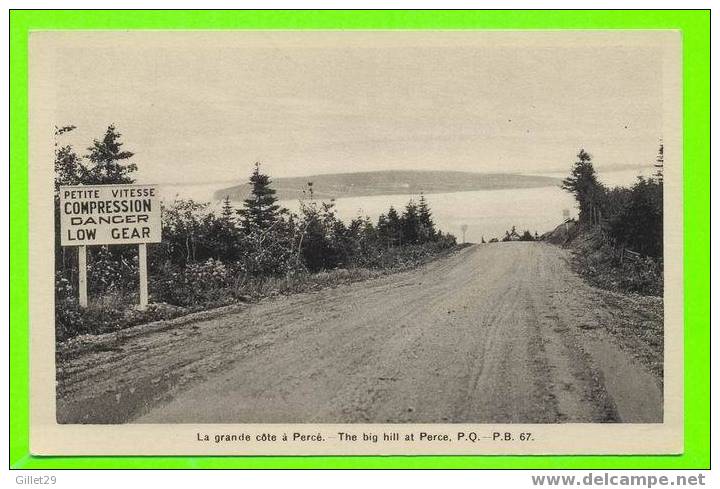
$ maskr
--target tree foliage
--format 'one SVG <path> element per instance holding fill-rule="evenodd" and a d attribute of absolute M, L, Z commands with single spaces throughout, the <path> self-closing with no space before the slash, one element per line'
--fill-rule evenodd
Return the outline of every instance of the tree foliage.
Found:
<path fill-rule="evenodd" d="M 564 180 L 562 188 L 573 194 L 578 202 L 580 224 L 587 226 L 595 225 L 607 233 L 623 246 L 642 254 L 655 258 L 662 258 L 663 248 L 663 192 L 662 163 L 663 147 L 661 143 L 658 152 L 658 156 L 654 164 L 656 171 L 653 177 L 649 178 L 638 177 L 638 181 L 630 188 L 622 187 L 608 188 L 601 184 L 597 179 L 590 155 L 581 149 L 569 177 Z"/>
<path fill-rule="evenodd" d="M 611 235 L 631 249 L 645 255 L 653 257 L 662 257 L 663 247 L 663 204 L 662 183 L 654 179 L 648 179 L 640 177 L 635 185 L 627 192 L 623 192 L 622 203 L 618 208 L 618 213 L 614 216 L 609 227 Z"/>
<path fill-rule="evenodd" d="M 243 203 L 243 208 L 238 210 L 242 224 L 248 231 L 257 230 L 264 230 L 276 223 L 280 212 L 280 206 L 276 204 L 277 200 L 275 195 L 276 191 L 271 186 L 271 181 L 268 175 L 261 173 L 260 168 L 260 163 L 256 162 L 255 167 L 249 181 L 251 188 L 251 194 Z"/>
<path fill-rule="evenodd" d="M 570 176 L 563 180 L 561 187 L 574 195 L 579 207 L 579 220 L 582 222 L 590 222 L 593 218 L 593 209 L 600 199 L 601 187 L 598 181 L 592 162 L 592 156 L 582 148 L 577 155 L 577 159 L 572 168 Z"/>
<path fill-rule="evenodd" d="M 56 125 L 54 136 L 55 156 L 54 167 L 55 173 L 54 182 L 56 195 L 60 186 L 71 185 L 77 185 L 81 183 L 85 169 L 81 158 L 74 150 L 71 145 L 61 145 L 60 140 L 61 136 L 74 130 L 77 126 L 67 126 L 57 127 Z"/>
<path fill-rule="evenodd" d="M 436 231 L 435 229 L 435 225 L 432 219 L 432 214 L 424 194 L 421 193 L 418 208 L 418 239 L 422 242 L 426 242 L 432 240 L 435 236 Z"/>
<path fill-rule="evenodd" d="M 122 150 L 123 143 L 119 141 L 121 136 L 114 125 L 109 125 L 102 139 L 95 139 L 89 148 L 86 157 L 90 164 L 83 167 L 81 175 L 82 183 L 87 185 L 98 184 L 130 184 L 135 181 L 132 175 L 137 169 L 137 164 L 127 162 L 135 153 Z"/>

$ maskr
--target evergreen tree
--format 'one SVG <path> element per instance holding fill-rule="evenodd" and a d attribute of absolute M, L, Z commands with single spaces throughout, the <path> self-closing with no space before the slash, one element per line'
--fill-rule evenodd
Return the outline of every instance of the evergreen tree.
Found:
<path fill-rule="evenodd" d="M 223 260 L 233 260 L 237 259 L 240 246 L 240 242 L 234 216 L 235 210 L 228 196 L 223 199 L 221 211 L 219 219 L 211 219 L 212 235 L 215 239 L 214 247 L 216 255 Z"/>
<path fill-rule="evenodd" d="M 399 215 L 393 206 L 391 206 L 387 214 L 387 224 L 388 234 L 390 245 L 398 245 L 402 244 L 403 240 L 402 232 L 403 233 L 401 220 Z"/>
<path fill-rule="evenodd" d="M 596 219 L 595 214 L 602 197 L 603 190 L 601 185 L 598 181 L 592 162 L 592 157 L 582 148 L 577 155 L 578 160 L 574 164 L 571 175 L 563 180 L 561 188 L 573 194 L 579 205 L 579 218 L 580 222 L 590 222 L 594 223 Z"/>
<path fill-rule="evenodd" d="M 418 210 L 419 231 L 418 236 L 420 242 L 425 242 L 432 241 L 435 237 L 436 232 L 432 218 L 432 215 L 424 195 L 421 192 Z"/>
<path fill-rule="evenodd" d="M 80 157 L 70 145 L 60 146 L 59 139 L 62 135 L 76 129 L 76 126 L 72 126 L 55 127 L 55 159 L 54 163 L 55 175 L 54 181 L 56 194 L 59 190 L 59 186 L 66 185 L 77 185 L 84 182 L 80 181 L 86 169 Z"/>
<path fill-rule="evenodd" d="M 89 154 L 85 156 L 93 165 L 84 169 L 81 176 L 82 183 L 87 185 L 98 184 L 127 184 L 134 183 L 134 178 L 130 175 L 137 170 L 136 164 L 124 162 L 134 156 L 133 152 L 120 150 L 123 145 L 120 141 L 121 134 L 116 129 L 114 125 L 109 125 L 102 140 L 95 139 L 92 146 L 88 148 Z"/>
<path fill-rule="evenodd" d="M 633 250 L 652 257 L 661 258 L 663 253 L 663 213 L 662 202 L 663 198 L 662 185 L 653 179 L 647 179 L 640 177 L 637 183 L 632 187 L 629 201 L 617 219 L 613 219 L 613 225 L 611 229 L 613 236 Z"/>
<path fill-rule="evenodd" d="M 222 208 L 221 213 L 222 218 L 227 222 L 233 223 L 235 211 L 228 195 L 223 200 Z"/>
<path fill-rule="evenodd" d="M 384 245 L 391 245 L 389 225 L 388 220 L 385 214 L 381 214 L 378 218 L 378 222 L 376 227 L 378 240 Z"/>
<path fill-rule="evenodd" d="M 368 243 L 378 240 L 378 235 L 377 230 L 372 222 L 368 216 L 365 216 L 363 220 L 362 235 L 363 240 Z"/>
<path fill-rule="evenodd" d="M 280 206 L 276 204 L 277 199 L 275 196 L 276 191 L 270 187 L 271 181 L 269 176 L 260 172 L 260 163 L 257 162 L 249 181 L 252 188 L 250 197 L 244 200 L 242 209 L 236 211 L 241 216 L 241 221 L 246 230 L 253 229 L 265 230 L 277 222 L 280 212 Z"/>
<path fill-rule="evenodd" d="M 417 205 L 411 199 L 406 206 L 401 221 L 401 225 L 403 242 L 407 244 L 413 244 L 417 243 L 419 239 L 420 223 Z"/>

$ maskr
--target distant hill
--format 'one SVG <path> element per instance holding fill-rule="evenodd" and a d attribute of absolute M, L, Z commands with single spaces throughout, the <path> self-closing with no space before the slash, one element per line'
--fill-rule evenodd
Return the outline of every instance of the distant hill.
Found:
<path fill-rule="evenodd" d="M 308 182 L 312 182 L 315 198 L 323 199 L 379 195 L 416 194 L 422 192 L 426 194 L 481 190 L 524 188 L 532 188 L 559 185 L 562 180 L 552 177 L 510 174 L 501 174 L 446 171 L 409 171 L 380 171 L 315 175 L 272 179 L 272 186 L 277 192 L 279 200 L 293 200 L 303 198 Z M 231 200 L 239 201 L 248 197 L 251 187 L 246 183 L 217 190 L 214 194 L 215 199 L 219 200 L 229 196 Z"/>

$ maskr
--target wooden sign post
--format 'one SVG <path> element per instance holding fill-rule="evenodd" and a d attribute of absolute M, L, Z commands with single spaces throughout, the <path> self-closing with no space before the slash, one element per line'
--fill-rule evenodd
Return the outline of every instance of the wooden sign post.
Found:
<path fill-rule="evenodd" d="M 148 284 L 147 261 L 147 243 L 140 243 L 138 246 L 139 270 L 139 309 L 143 311 L 147 309 L 148 303 Z"/>
<path fill-rule="evenodd" d="M 139 292 L 139 310 L 145 310 L 149 303 L 147 261 L 147 244 L 161 242 L 161 206 L 157 190 L 154 185 L 113 185 L 73 186 L 60 186 L 61 246 L 78 246 L 78 272 L 79 305 L 84 308 L 88 306 L 87 282 L 87 247 L 91 245 L 117 245 L 138 244 Z"/>
<path fill-rule="evenodd" d="M 85 245 L 80 245 L 78 248 L 78 272 L 79 304 L 82 308 L 86 308 L 88 305 L 87 282 L 87 250 Z"/>

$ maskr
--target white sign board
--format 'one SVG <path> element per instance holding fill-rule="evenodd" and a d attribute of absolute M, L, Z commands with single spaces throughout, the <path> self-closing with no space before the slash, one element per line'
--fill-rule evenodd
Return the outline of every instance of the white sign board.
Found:
<path fill-rule="evenodd" d="M 60 226 L 62 246 L 100 245 L 156 243 L 161 241 L 161 205 L 157 189 L 154 185 L 137 185 L 133 184 L 123 185 L 109 184 L 111 185 L 94 185 L 64 186 L 60 187 Z"/>

